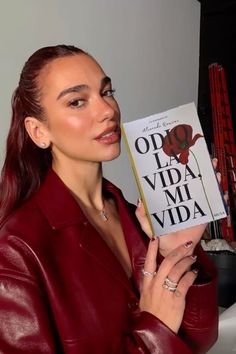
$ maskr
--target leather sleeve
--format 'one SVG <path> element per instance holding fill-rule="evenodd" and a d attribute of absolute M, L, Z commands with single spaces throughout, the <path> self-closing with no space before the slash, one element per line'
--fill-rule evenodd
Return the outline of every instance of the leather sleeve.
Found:
<path fill-rule="evenodd" d="M 38 354 L 42 353 L 47 354 L 56 354 L 60 353 L 55 346 L 55 339 L 56 333 L 53 333 L 52 328 L 55 328 L 50 321 L 50 311 L 39 285 L 35 281 L 30 272 L 29 265 L 16 249 L 3 242 L 0 245 L 0 354 L 22 354 L 33 353 Z"/>
<path fill-rule="evenodd" d="M 1 271 L 0 280 L 0 319 L 1 323 L 0 328 L 0 352 L 12 354 L 25 354 L 29 353 L 40 354 L 59 354 L 60 349 L 56 348 L 55 333 L 53 334 L 48 312 L 42 297 L 41 291 L 33 281 L 20 274 L 16 274 Z M 191 354 L 191 352 L 187 347 L 182 340 L 151 314 L 144 312 L 140 315 L 129 338 L 125 344 L 124 353 L 135 354 L 155 353 L 162 354 L 171 353 Z M 86 348 L 81 348 L 81 354 Z"/>
<path fill-rule="evenodd" d="M 191 353 L 198 354 L 204 354 L 211 348 L 216 341 L 218 336 L 218 314 L 217 291 L 217 270 L 200 245 L 199 243 L 195 249 L 195 253 L 198 257 L 198 261 L 194 265 L 199 271 L 197 279 L 192 287 L 191 286 L 187 294 L 185 311 L 181 327 L 178 334 L 178 340 L 182 339 L 185 344 L 191 349 Z M 157 263 L 160 264 L 164 258 L 159 253 Z M 169 329 L 167 327 L 166 332 L 168 333 Z M 182 351 L 177 351 L 178 353 L 182 353 Z M 166 328 L 163 323 L 163 328 Z"/>
<path fill-rule="evenodd" d="M 180 332 L 179 333 L 186 343 L 192 348 L 193 352 L 198 354 L 207 352 L 217 339 L 218 335 L 218 315 L 217 292 L 217 272 L 215 267 L 202 249 L 199 244 L 194 251 L 198 256 L 198 261 L 195 266 L 199 269 L 198 277 L 194 285 L 189 290 L 187 295 L 185 313 Z"/>
<path fill-rule="evenodd" d="M 40 289 L 28 278 L 21 274 L 13 274 L 12 272 L 2 271 L 1 269 L 0 280 L 0 352 L 12 354 L 41 353 L 47 354 L 58 353 L 55 348 L 54 341 L 48 314 L 45 304 L 42 300 L 41 296 L 42 296 Z"/>
<path fill-rule="evenodd" d="M 59 348 L 56 350 L 55 338 L 52 332 L 52 327 L 49 318 L 48 312 L 42 299 L 40 289 L 30 280 L 19 274 L 1 273 L 0 278 L 0 319 L 1 323 L 0 328 L 0 352 L 12 354 L 33 354 L 59 354 Z M 184 354 L 191 354 L 191 352 L 183 342 L 163 324 L 151 314 L 143 312 L 133 329 L 131 336 L 125 343 L 124 353 L 135 354 L 137 353 L 142 354 L 146 353 L 171 354 L 179 353 Z M 81 353 L 85 353 L 85 348 L 81 348 Z"/>
<path fill-rule="evenodd" d="M 186 307 L 182 324 L 179 335 L 189 346 L 195 354 L 206 353 L 215 342 L 218 336 L 218 315 L 217 292 L 217 272 L 215 267 L 202 248 L 200 244 L 198 244 L 195 249 L 194 253 L 198 256 L 197 261 L 194 265 L 199 271 L 197 279 L 192 287 L 191 286 L 187 294 L 186 303 Z M 128 202 L 128 207 L 133 218 L 133 221 L 139 229 L 139 224 L 135 215 L 136 206 Z M 162 255 L 158 254 L 157 260 L 157 264 L 160 265 L 164 258 Z M 144 232 L 143 235 L 143 240 L 148 244 L 148 239 Z"/>
<path fill-rule="evenodd" d="M 212 265 L 205 258 L 204 251 L 200 250 L 196 252 L 201 260 L 199 283 L 197 283 L 190 288 L 187 296 L 185 313 L 181 328 L 179 332 L 178 336 L 174 333 L 153 315 L 146 312 L 142 313 L 134 328 L 134 335 L 138 343 L 141 339 L 148 349 L 147 353 L 170 354 L 174 354 L 178 353 L 185 354 L 203 354 L 207 352 L 217 339 L 218 333 L 218 323 L 217 288 L 216 273 Z M 203 273 L 203 264 L 205 268 Z M 140 353 L 146 353 L 144 350 Z"/>
<path fill-rule="evenodd" d="M 145 312 L 141 313 L 140 318 L 138 319 L 133 332 L 137 342 L 142 341 L 148 349 L 147 353 L 155 353 L 161 354 L 163 353 L 174 354 L 178 353 L 185 354 L 202 354 L 207 352 L 217 339 L 218 333 L 218 317 L 217 294 L 217 289 L 216 272 L 214 267 L 200 248 L 194 253 L 198 254 L 199 262 L 199 280 L 189 290 L 186 301 L 186 307 L 182 324 L 178 336 L 174 333 L 157 318 L 151 314 Z M 138 351 L 141 353 L 146 353 L 145 351 Z"/>
<path fill-rule="evenodd" d="M 189 347 L 185 344 L 183 340 L 173 332 L 164 324 L 157 318 L 153 315 L 147 312 L 142 312 L 137 320 L 133 330 L 133 334 L 136 341 L 140 346 L 138 353 L 165 354 L 175 354 L 179 353 L 184 354 L 193 354 Z M 143 345 L 143 344 L 146 346 L 146 352 Z"/>
<path fill-rule="evenodd" d="M 14 248 L 0 245 L 0 353 L 9 354 L 32 354 L 56 354 L 63 353 L 62 344 L 56 332 L 56 326 L 50 313 L 50 309 L 44 296 L 39 284 L 31 274 L 36 274 L 34 267 L 30 262 L 30 257 L 24 257 Z M 207 278 L 205 283 L 194 286 L 190 289 L 182 328 L 179 337 L 174 333 L 156 317 L 146 312 L 142 312 L 135 316 L 126 337 L 122 350 L 117 349 L 117 354 L 157 354 L 171 353 L 192 354 L 191 348 L 196 353 L 201 353 L 212 344 L 216 336 L 216 326 L 215 305 L 211 298 L 211 293 L 214 301 L 215 284 Z M 79 348 L 79 342 L 74 351 L 70 350 L 64 353 L 87 353 L 86 348 Z"/>
<path fill-rule="evenodd" d="M 87 353 L 86 345 L 78 342 L 75 347 L 63 351 L 61 342 L 56 331 L 56 326 L 50 313 L 50 308 L 38 282 L 33 277 L 36 273 L 33 264 L 31 264 L 30 257 L 21 256 L 21 253 L 14 247 L 6 245 L 0 245 L 0 353 L 9 354 L 58 354 L 62 353 L 79 354 Z M 176 335 L 154 316 L 146 312 L 137 313 L 132 323 L 121 348 L 117 348 L 117 354 L 156 354 L 173 353 L 190 354 L 191 352 L 180 338 Z"/>

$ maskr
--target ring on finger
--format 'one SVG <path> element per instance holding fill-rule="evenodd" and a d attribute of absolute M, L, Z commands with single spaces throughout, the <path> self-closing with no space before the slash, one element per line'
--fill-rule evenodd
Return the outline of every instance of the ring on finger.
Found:
<path fill-rule="evenodd" d="M 177 288 L 177 285 L 176 287 L 172 287 L 168 285 L 165 283 L 163 283 L 162 286 L 163 288 L 168 290 L 172 292 L 175 292 Z"/>
<path fill-rule="evenodd" d="M 165 284 L 171 287 L 177 287 L 178 285 L 179 284 L 173 281 L 168 277 L 166 277 L 164 281 Z"/>
<path fill-rule="evenodd" d="M 174 282 L 167 277 L 166 277 L 163 284 L 162 283 L 162 287 L 172 292 L 175 292 L 177 288 L 178 284 L 179 283 Z"/>
<path fill-rule="evenodd" d="M 143 275 L 147 276 L 151 276 L 152 277 L 156 275 L 158 273 L 155 271 L 153 272 L 147 271 L 143 269 L 142 270 Z"/>

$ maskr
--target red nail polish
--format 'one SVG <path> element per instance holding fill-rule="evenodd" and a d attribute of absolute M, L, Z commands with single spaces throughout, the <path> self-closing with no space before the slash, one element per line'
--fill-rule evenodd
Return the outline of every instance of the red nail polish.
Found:
<path fill-rule="evenodd" d="M 156 240 L 158 238 L 155 236 L 151 236 L 153 237 L 149 240 L 152 242 Z"/>
<path fill-rule="evenodd" d="M 192 255 L 189 257 L 193 260 L 196 260 L 197 259 L 197 255 Z"/>
<path fill-rule="evenodd" d="M 194 269 L 191 271 L 195 274 L 198 274 L 198 269 L 194 268 L 196 269 Z"/>
<path fill-rule="evenodd" d="M 193 242 L 191 241 L 189 241 L 185 243 L 184 246 L 186 248 L 190 248 L 192 246 Z"/>

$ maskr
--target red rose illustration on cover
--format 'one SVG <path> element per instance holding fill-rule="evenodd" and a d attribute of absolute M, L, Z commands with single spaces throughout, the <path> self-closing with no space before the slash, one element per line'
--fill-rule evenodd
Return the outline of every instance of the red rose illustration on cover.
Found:
<path fill-rule="evenodd" d="M 196 134 L 193 139 L 193 130 L 191 126 L 186 124 L 181 124 L 174 127 L 174 128 L 167 132 L 167 134 L 163 141 L 163 151 L 169 156 L 178 156 L 179 161 L 183 164 L 187 164 L 189 155 L 190 149 L 200 137 L 204 136 L 200 134 Z"/>
<path fill-rule="evenodd" d="M 185 166 L 188 162 L 189 157 L 189 153 L 191 153 L 196 163 L 198 171 L 198 176 L 201 182 L 202 186 L 205 196 L 207 202 L 213 219 L 214 219 L 211 208 L 203 182 L 201 173 L 197 159 L 194 153 L 190 149 L 196 142 L 200 137 L 204 136 L 200 134 L 196 134 L 193 138 L 193 130 L 191 126 L 186 124 L 181 124 L 176 126 L 169 131 L 167 131 L 167 135 L 163 140 L 163 150 L 169 157 L 174 156 L 178 157 L 178 161 Z"/>

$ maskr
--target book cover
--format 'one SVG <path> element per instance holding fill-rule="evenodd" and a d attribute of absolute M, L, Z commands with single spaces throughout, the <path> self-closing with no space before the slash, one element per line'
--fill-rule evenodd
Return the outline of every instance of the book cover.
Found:
<path fill-rule="evenodd" d="M 144 204 L 153 234 L 158 236 L 196 225 L 209 222 L 227 217 L 225 205 L 217 180 L 194 103 L 190 103 L 167 111 L 130 122 L 123 123 L 122 131 L 142 200 Z"/>

